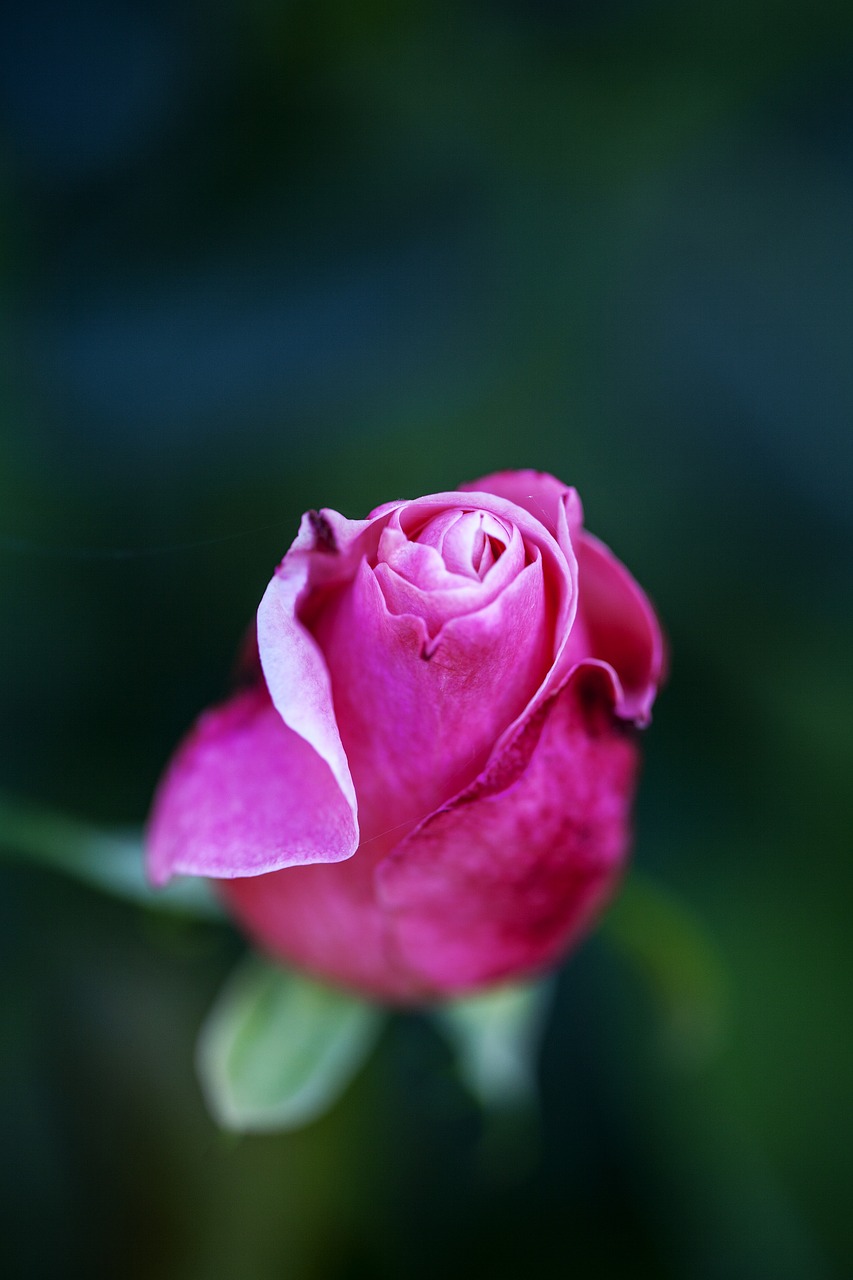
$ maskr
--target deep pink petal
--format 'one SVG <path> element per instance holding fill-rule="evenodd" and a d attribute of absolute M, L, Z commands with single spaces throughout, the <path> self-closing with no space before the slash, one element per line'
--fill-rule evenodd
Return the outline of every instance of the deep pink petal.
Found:
<path fill-rule="evenodd" d="M 609 664 L 617 675 L 623 693 L 617 704 L 617 714 L 642 726 L 648 723 L 653 702 L 664 673 L 664 641 L 659 623 L 648 598 L 625 567 L 601 541 L 584 531 L 576 542 L 579 571 L 579 615 L 586 633 L 590 656 Z"/>
<path fill-rule="evenodd" d="M 175 873 L 215 877 L 258 876 L 277 869 L 315 862 L 334 862 L 352 856 L 359 836 L 354 816 L 328 766 L 305 740 L 285 725 L 261 686 L 235 695 L 229 702 L 204 714 L 181 745 L 158 789 L 148 833 L 148 868 L 153 883 L 163 884 Z"/>
<path fill-rule="evenodd" d="M 229 910 L 257 945 L 274 957 L 338 984 L 390 1000 L 410 999 L 424 990 L 422 982 L 406 971 L 391 944 L 387 914 L 377 902 L 373 875 L 374 865 L 367 849 L 361 849 L 353 858 L 337 864 L 295 867 L 266 876 L 220 882 L 218 889 Z"/>
<path fill-rule="evenodd" d="M 536 557 L 496 599 L 477 612 L 451 619 L 434 639 L 418 616 L 390 614 L 375 573 L 364 562 L 350 588 L 333 599 L 316 622 L 316 635 L 332 676 L 336 716 L 359 796 L 359 822 L 365 840 L 391 833 L 398 839 L 409 828 L 470 783 L 483 768 L 499 737 L 529 705 L 551 663 L 551 633 L 541 557 Z"/>
<path fill-rule="evenodd" d="M 465 794 L 426 820 L 376 869 L 380 896 L 394 918 L 394 936 L 404 963 L 441 993 L 464 990 L 539 969 L 554 961 L 577 935 L 587 928 L 611 890 L 626 856 L 637 753 L 632 731 L 614 718 L 608 674 L 594 667 L 577 669 L 566 688 L 529 721 L 516 740 Z"/>
<path fill-rule="evenodd" d="M 665 647 L 660 627 L 650 601 L 626 568 L 601 541 L 582 529 L 583 511 L 576 491 L 549 474 L 535 471 L 497 472 L 462 488 L 485 489 L 520 505 L 538 517 L 562 544 L 566 527 L 579 565 L 579 603 L 572 636 L 563 658 L 564 673 L 576 662 L 589 658 L 611 665 L 615 678 L 617 714 L 642 726 L 648 723 L 654 698 L 664 675 Z"/>

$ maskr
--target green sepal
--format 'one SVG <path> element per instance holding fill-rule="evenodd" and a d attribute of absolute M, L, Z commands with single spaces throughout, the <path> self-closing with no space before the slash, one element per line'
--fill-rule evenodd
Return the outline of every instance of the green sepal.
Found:
<path fill-rule="evenodd" d="M 537 1067 L 539 1050 L 553 991 L 552 979 L 500 987 L 478 994 L 449 1001 L 433 1011 L 434 1021 L 455 1052 L 458 1070 L 468 1089 L 485 1108 L 504 1108 L 526 1105 L 537 1100 Z"/>
<path fill-rule="evenodd" d="M 382 1010 L 372 1004 L 251 955 L 239 965 L 219 995 L 202 1028 L 197 1046 L 197 1069 L 209 1109 L 221 1127 L 238 1132 L 268 1132 L 298 1128 L 321 1116 L 335 1103 L 372 1050 L 385 1018 Z"/>

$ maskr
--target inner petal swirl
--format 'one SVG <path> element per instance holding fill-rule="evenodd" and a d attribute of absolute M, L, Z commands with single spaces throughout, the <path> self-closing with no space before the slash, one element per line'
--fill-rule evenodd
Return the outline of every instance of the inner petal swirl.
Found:
<path fill-rule="evenodd" d="M 435 636 L 445 622 L 454 617 L 482 609 L 513 581 L 529 560 L 518 529 L 487 511 L 462 507 L 433 508 L 425 513 L 413 507 L 392 517 L 380 538 L 374 570 L 390 613 L 415 615 L 423 619 L 430 635 Z"/>

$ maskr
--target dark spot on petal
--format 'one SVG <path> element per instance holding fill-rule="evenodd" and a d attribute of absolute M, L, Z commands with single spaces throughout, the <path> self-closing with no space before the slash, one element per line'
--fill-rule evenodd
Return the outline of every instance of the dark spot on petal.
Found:
<path fill-rule="evenodd" d="M 334 532 L 328 520 L 319 512 L 315 510 L 309 510 L 308 516 L 315 538 L 315 549 L 328 554 L 338 554 L 338 548 Z"/>

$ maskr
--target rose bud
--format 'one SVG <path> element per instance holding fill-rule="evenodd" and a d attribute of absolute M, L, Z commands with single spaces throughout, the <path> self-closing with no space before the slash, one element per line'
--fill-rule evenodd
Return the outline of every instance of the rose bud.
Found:
<path fill-rule="evenodd" d="M 584 530 L 577 493 L 547 474 L 523 471 L 493 474 L 455 492 L 386 504 L 359 522 L 329 510 L 308 513 L 261 601 L 247 685 L 203 715 L 176 753 L 156 796 L 148 840 L 149 874 L 157 885 L 177 874 L 214 877 L 228 909 L 261 950 L 323 978 L 389 1001 L 416 1002 L 532 974 L 556 962 L 590 925 L 615 889 L 628 849 L 630 810 L 638 764 L 637 727 L 645 725 L 662 675 L 664 643 L 646 595 L 608 548 Z"/>

